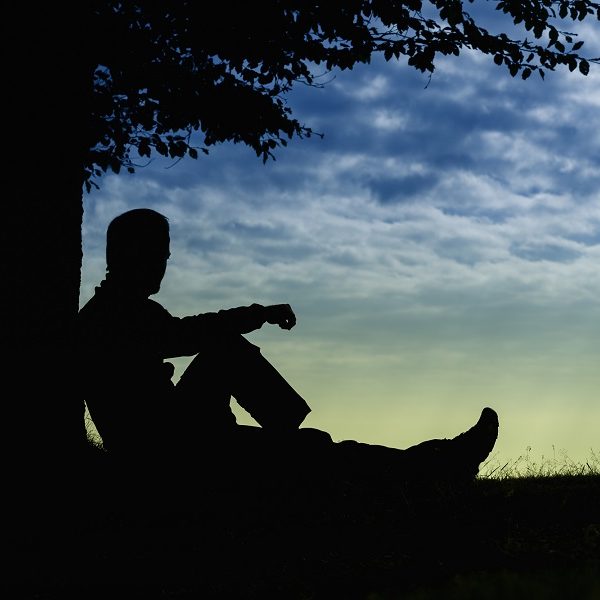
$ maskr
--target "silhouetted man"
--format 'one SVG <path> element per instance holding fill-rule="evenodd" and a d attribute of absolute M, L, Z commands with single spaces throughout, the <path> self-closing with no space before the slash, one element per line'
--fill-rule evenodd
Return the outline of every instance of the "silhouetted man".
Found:
<path fill-rule="evenodd" d="M 159 291 L 170 254 L 169 224 L 167 218 L 153 210 L 141 208 L 120 214 L 108 226 L 106 247 L 107 275 L 79 313 L 78 322 L 81 391 L 108 453 L 122 460 L 156 461 L 168 465 L 191 460 L 206 467 L 227 468 L 234 465 L 284 468 L 303 463 L 309 470 L 333 464 L 351 470 L 388 468 L 408 477 L 426 472 L 434 477 L 472 479 L 496 442 L 499 420 L 493 410 L 485 407 L 476 425 L 454 439 L 430 440 L 404 450 L 360 443 L 351 440 L 334 443 L 326 432 L 300 426 L 311 409 L 305 401 L 244 335 L 269 323 L 290 330 L 297 321 L 290 304 L 262 305 L 257 304 L 180 318 L 174 316 L 149 297 Z M 232 397 L 256 420 L 260 427 L 238 425 L 229 403 Z M 176 385 L 172 382 L 173 366 L 166 359 L 179 356 L 195 356 Z"/>

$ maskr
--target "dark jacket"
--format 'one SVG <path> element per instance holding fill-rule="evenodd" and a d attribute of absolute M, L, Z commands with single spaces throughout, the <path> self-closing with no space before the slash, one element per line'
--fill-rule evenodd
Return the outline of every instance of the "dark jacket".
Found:
<path fill-rule="evenodd" d="M 79 311 L 77 323 L 77 335 L 80 389 L 106 449 L 113 451 L 129 451 L 128 446 L 138 445 L 161 430 L 169 430 L 171 418 L 181 418 L 173 404 L 175 400 L 174 385 L 171 379 L 174 367 L 164 359 L 195 355 L 210 337 L 228 334 L 244 334 L 260 328 L 265 322 L 265 308 L 258 304 L 179 318 L 172 315 L 160 304 L 146 297 L 135 295 L 115 285 L 108 277 L 95 290 L 95 294 Z"/>

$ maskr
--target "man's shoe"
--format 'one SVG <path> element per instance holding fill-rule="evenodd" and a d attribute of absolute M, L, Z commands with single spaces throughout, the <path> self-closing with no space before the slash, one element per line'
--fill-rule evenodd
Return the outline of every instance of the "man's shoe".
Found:
<path fill-rule="evenodd" d="M 498 415 L 493 409 L 486 407 L 482 412 L 479 419 L 475 425 L 468 430 L 462 433 L 451 440 L 457 465 L 456 466 L 459 470 L 463 467 L 474 476 L 478 473 L 479 466 L 490 454 L 496 442 L 498 436 L 499 422 Z"/>

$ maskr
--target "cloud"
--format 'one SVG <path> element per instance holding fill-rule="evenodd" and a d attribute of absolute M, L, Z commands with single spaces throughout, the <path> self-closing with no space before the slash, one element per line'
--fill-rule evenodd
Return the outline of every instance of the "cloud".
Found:
<path fill-rule="evenodd" d="M 365 75 L 358 81 L 353 81 L 349 82 L 347 78 L 335 80 L 332 86 L 335 90 L 346 96 L 361 103 L 368 103 L 385 98 L 389 95 L 390 83 L 388 77 L 379 72 L 367 71 Z"/>

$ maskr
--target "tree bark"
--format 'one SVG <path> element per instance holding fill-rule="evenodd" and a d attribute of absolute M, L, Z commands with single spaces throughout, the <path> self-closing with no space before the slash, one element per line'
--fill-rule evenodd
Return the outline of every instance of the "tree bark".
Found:
<path fill-rule="evenodd" d="M 5 14 L 4 50 L 6 79 L 5 104 L 6 115 L 5 144 L 8 151 L 8 165 L 5 177 L 7 219 L 3 227 L 7 242 L 4 254 L 4 276 L 6 307 L 3 312 L 4 350 L 4 443 L 8 443 L 11 466 L 18 474 L 33 469 L 38 473 L 47 473 L 48 467 L 76 461 L 85 444 L 83 400 L 77 396 L 75 356 L 71 343 L 72 328 L 78 308 L 82 253 L 82 159 L 85 149 L 85 127 L 91 75 L 78 48 L 82 30 L 73 24 L 72 5 L 30 5 L 26 3 L 10 3 Z"/>

